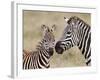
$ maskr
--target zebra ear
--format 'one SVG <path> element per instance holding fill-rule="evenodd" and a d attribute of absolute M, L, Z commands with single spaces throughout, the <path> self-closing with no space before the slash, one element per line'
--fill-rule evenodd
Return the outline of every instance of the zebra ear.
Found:
<path fill-rule="evenodd" d="M 41 27 L 41 28 L 43 31 L 47 29 L 46 25 L 43 24 Z"/>
<path fill-rule="evenodd" d="M 56 26 L 55 23 L 52 27 L 52 31 L 55 31 L 56 30 Z"/>
<path fill-rule="evenodd" d="M 41 27 L 43 35 L 44 36 L 47 29 L 47 26 L 43 24 Z"/>
<path fill-rule="evenodd" d="M 69 19 L 65 17 L 64 16 L 64 20 L 67 22 Z"/>

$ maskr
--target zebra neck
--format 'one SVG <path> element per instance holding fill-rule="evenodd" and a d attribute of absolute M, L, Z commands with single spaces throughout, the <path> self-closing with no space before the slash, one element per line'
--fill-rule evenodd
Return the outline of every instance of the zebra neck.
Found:
<path fill-rule="evenodd" d="M 38 44 L 36 49 L 38 49 L 36 50 L 40 52 L 47 57 L 49 60 L 50 56 L 48 52 L 45 48 L 43 44 L 43 42 L 39 42 L 39 44 Z"/>
<path fill-rule="evenodd" d="M 90 27 L 91 26 L 83 25 L 85 26 L 81 27 L 81 30 L 79 32 L 79 41 L 78 45 L 79 49 L 83 52 L 81 53 L 84 54 L 86 56 L 85 54 L 87 54 L 90 47 L 91 38 Z"/>
<path fill-rule="evenodd" d="M 40 65 L 41 65 L 40 68 L 49 68 L 50 66 L 50 62 L 49 64 L 50 60 L 50 56 L 47 51 L 43 45 L 42 41 L 41 43 L 40 41 L 39 44 L 38 43 L 36 50 L 37 48 L 37 53 L 39 54 L 36 54 L 40 57 L 38 57 Z"/>

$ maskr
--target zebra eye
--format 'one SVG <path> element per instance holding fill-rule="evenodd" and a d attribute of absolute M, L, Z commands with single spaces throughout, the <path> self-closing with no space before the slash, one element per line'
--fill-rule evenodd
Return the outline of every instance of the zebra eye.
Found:
<path fill-rule="evenodd" d="M 46 42 L 46 40 L 43 41 Z"/>
<path fill-rule="evenodd" d="M 67 32 L 67 34 L 70 34 L 72 32 Z"/>
<path fill-rule="evenodd" d="M 47 43 L 44 45 L 49 45 Z"/>
<path fill-rule="evenodd" d="M 54 42 L 53 45 L 55 44 Z"/>

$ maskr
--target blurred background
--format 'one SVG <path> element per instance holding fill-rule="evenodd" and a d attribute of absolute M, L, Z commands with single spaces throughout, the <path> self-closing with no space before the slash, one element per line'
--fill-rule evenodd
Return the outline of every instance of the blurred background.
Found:
<path fill-rule="evenodd" d="M 50 27 L 55 24 L 57 28 L 56 29 L 55 33 L 54 33 L 56 41 L 58 41 L 62 34 L 64 29 L 66 26 L 66 22 L 64 21 L 64 17 L 70 18 L 72 16 L 76 16 L 80 18 L 86 22 L 87 24 L 91 25 L 91 14 L 87 13 L 81 13 L 65 12 L 57 12 L 41 11 L 34 11 L 24 10 L 23 13 L 23 48 L 30 51 L 33 50 L 35 50 L 36 46 L 37 45 L 40 40 L 41 42 L 42 36 L 42 34 L 41 25 L 44 24 Z M 55 52 L 53 56 L 50 61 L 51 68 L 66 67 L 71 67 L 86 66 L 85 64 L 85 60 L 83 55 L 82 55 L 80 51 L 77 47 L 77 46 L 74 47 L 65 52 L 61 55 L 62 54 L 58 54 Z"/>

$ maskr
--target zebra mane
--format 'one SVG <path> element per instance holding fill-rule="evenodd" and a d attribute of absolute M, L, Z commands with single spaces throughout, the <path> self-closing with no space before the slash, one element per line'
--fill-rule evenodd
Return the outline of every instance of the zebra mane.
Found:
<path fill-rule="evenodd" d="M 41 48 L 43 48 L 42 44 L 43 46 L 43 44 L 41 40 L 40 43 L 39 41 L 36 47 L 36 50 L 41 50 Z"/>
<path fill-rule="evenodd" d="M 78 20 L 82 22 L 88 26 L 90 27 L 91 26 L 80 18 L 76 16 L 72 16 L 72 18 L 71 16 L 67 22 L 69 25 L 71 22 L 72 21 L 76 21 L 77 23 Z"/>
<path fill-rule="evenodd" d="M 43 49 L 45 49 L 44 46 L 42 46 L 44 43 L 44 39 L 41 40 L 41 42 L 40 40 L 36 46 L 36 49 L 37 51 Z"/>

